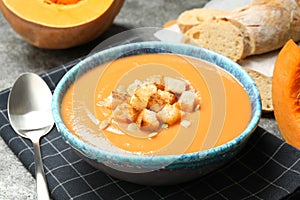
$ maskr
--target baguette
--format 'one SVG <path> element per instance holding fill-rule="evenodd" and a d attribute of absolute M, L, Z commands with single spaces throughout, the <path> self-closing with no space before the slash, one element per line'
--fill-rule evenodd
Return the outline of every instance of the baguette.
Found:
<path fill-rule="evenodd" d="M 290 14 L 291 24 L 291 38 L 295 41 L 299 41 L 300 39 L 300 0 L 253 0 L 253 4 L 262 4 L 271 3 L 279 5 L 284 8 L 287 9 Z"/>
<path fill-rule="evenodd" d="M 252 43 L 252 49 L 251 53 L 247 56 L 265 53 L 278 49 L 284 45 L 291 37 L 291 31 L 290 33 L 291 23 L 290 14 L 287 9 L 281 6 L 281 4 L 253 4 L 234 11 L 227 17 L 236 20 L 242 24 L 247 27 Z"/>
<path fill-rule="evenodd" d="M 246 6 L 230 12 L 225 12 L 219 15 L 212 12 L 208 12 L 207 8 L 199 9 L 193 9 L 190 13 L 186 11 L 180 15 L 181 20 L 178 20 L 177 23 L 184 27 L 182 32 L 199 45 L 220 53 L 230 58 L 235 61 L 238 61 L 249 56 L 269 52 L 280 48 L 290 39 L 296 41 L 300 41 L 300 8 L 299 4 L 300 0 L 255 0 L 247 6 Z M 195 17 L 190 17 L 191 21 L 190 25 L 188 22 L 183 23 L 182 21 L 183 16 L 187 16 L 192 15 Z M 202 16 L 199 21 L 194 19 L 198 16 Z"/>

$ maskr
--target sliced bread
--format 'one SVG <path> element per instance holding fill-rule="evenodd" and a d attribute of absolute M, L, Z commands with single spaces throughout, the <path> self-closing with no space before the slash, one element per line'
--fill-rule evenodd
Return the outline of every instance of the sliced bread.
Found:
<path fill-rule="evenodd" d="M 236 21 L 231 19 L 223 18 L 214 18 L 205 21 L 200 24 L 193 27 L 186 32 L 185 35 L 193 39 L 198 45 L 209 49 L 217 52 L 226 56 L 235 61 L 237 61 L 246 57 L 250 53 L 251 49 L 249 37 L 245 37 L 248 35 L 246 29 L 243 25 Z"/>
<path fill-rule="evenodd" d="M 272 77 L 269 77 L 262 74 L 249 68 L 244 68 L 249 74 L 253 79 L 256 84 L 261 96 L 262 105 L 262 109 L 263 113 L 266 113 L 273 112 L 272 95 Z"/>
<path fill-rule="evenodd" d="M 207 20 L 211 19 L 215 17 L 221 17 L 226 16 L 229 12 L 222 10 L 206 8 L 196 8 L 198 9 L 194 9 L 186 11 L 185 11 L 179 15 L 178 20 L 177 18 L 177 23 L 182 33 L 184 33 L 191 28 Z"/>

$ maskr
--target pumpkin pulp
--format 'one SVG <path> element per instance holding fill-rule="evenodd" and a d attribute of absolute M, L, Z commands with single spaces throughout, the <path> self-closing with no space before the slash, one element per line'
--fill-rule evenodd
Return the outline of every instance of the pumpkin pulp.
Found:
<path fill-rule="evenodd" d="M 274 110 L 274 114 L 280 130 L 282 135 L 287 142 L 288 143 L 300 149 L 300 101 L 299 103 L 300 95 L 300 49 L 294 41 L 290 39 L 285 45 L 280 52 L 277 59 L 274 70 L 273 77 L 272 90 L 272 94 Z"/>
<path fill-rule="evenodd" d="M 45 0 L 46 3 L 50 2 L 49 3 L 53 2 L 51 3 L 62 4 L 66 5 L 75 4 L 77 3 L 81 0 L 52 0 L 48 1 L 50 0 Z"/>
<path fill-rule="evenodd" d="M 18 16 L 30 22 L 43 25 L 50 27 L 55 27 L 59 28 L 66 27 L 71 27 L 86 23 L 91 21 L 97 18 L 103 14 L 110 7 L 113 2 L 113 0 L 54 0 L 29 0 L 25 1 L 21 0 L 3 0 L 3 2 L 9 10 L 10 10 Z"/>

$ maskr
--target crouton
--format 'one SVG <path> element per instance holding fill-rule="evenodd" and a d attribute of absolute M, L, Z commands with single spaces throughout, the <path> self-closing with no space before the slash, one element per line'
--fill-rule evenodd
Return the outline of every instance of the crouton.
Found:
<path fill-rule="evenodd" d="M 159 112 L 161 110 L 163 110 L 161 109 L 165 106 L 164 105 L 155 103 L 156 104 L 152 104 L 149 106 L 147 106 L 148 109 L 155 112 Z"/>
<path fill-rule="evenodd" d="M 133 96 L 136 89 L 141 85 L 142 85 L 142 82 L 138 80 L 135 80 L 134 82 L 127 87 L 126 92 L 127 92 L 129 96 Z"/>
<path fill-rule="evenodd" d="M 132 106 L 125 102 L 121 104 L 120 104 L 114 109 L 112 113 L 113 117 L 116 121 L 123 122 L 132 122 L 136 120 L 138 113 Z"/>
<path fill-rule="evenodd" d="M 128 95 L 126 89 L 127 91 L 127 87 L 124 85 L 119 85 L 116 89 L 115 91 L 122 94 L 127 95 Z"/>
<path fill-rule="evenodd" d="M 136 89 L 133 95 L 130 99 L 130 105 L 132 105 L 135 109 L 140 111 L 147 107 L 149 99 L 155 92 L 156 94 L 157 89 L 155 85 L 153 84 L 147 84 L 141 87 L 140 85 L 137 89 Z"/>
<path fill-rule="evenodd" d="M 149 99 L 147 108 L 153 111 L 157 112 L 161 110 L 164 106 L 164 105 L 169 104 L 173 104 L 176 100 L 176 96 L 173 94 L 169 92 L 158 89 L 157 92 L 152 95 L 151 96 Z"/>
<path fill-rule="evenodd" d="M 187 82 L 186 82 L 182 80 L 176 79 L 169 77 L 164 77 L 165 90 L 168 91 L 170 91 L 176 94 L 180 94 L 184 91 L 186 90 Z"/>
<path fill-rule="evenodd" d="M 167 92 L 169 91 L 158 90 L 157 93 L 160 97 L 162 99 L 163 99 L 165 104 L 171 104 L 175 103 L 176 99 L 176 97 L 173 93 Z"/>
<path fill-rule="evenodd" d="M 136 121 L 136 124 L 142 129 L 148 131 L 154 131 L 159 129 L 160 123 L 157 118 L 156 115 L 156 113 L 150 110 L 146 109 L 144 109 L 139 115 Z"/>
<path fill-rule="evenodd" d="M 186 112 L 193 112 L 196 104 L 196 98 L 197 98 L 196 94 L 192 91 L 184 91 L 181 95 L 178 101 L 180 105 L 182 110 Z"/>
<path fill-rule="evenodd" d="M 146 80 L 146 82 L 150 83 L 155 84 L 158 89 L 164 90 L 163 76 L 161 75 L 153 75 L 149 76 Z"/>
<path fill-rule="evenodd" d="M 101 107 L 105 107 L 111 109 L 112 109 L 112 95 L 109 95 L 108 97 L 103 100 L 99 101 L 96 105 Z"/>
<path fill-rule="evenodd" d="M 129 97 L 127 94 L 121 93 L 116 91 L 112 91 L 111 96 L 111 108 L 114 109 L 120 104 L 126 101 Z"/>
<path fill-rule="evenodd" d="M 99 127 L 102 129 L 110 128 L 110 122 L 122 122 L 128 124 L 127 131 L 133 131 L 142 130 L 148 132 L 148 137 L 153 137 L 157 135 L 161 129 L 165 129 L 172 125 L 179 123 L 184 116 L 190 112 L 196 111 L 200 104 L 198 93 L 193 88 L 187 80 L 177 79 L 170 77 L 165 77 L 161 75 L 154 75 L 149 77 L 143 82 L 136 80 L 126 88 L 125 86 L 120 85 L 105 99 L 97 103 L 98 106 L 104 106 L 112 110 L 111 118 L 108 119 L 101 122 Z M 181 126 L 187 128 L 191 125 L 191 121 L 183 120 Z"/>
<path fill-rule="evenodd" d="M 180 121 L 181 117 L 181 112 L 180 108 L 177 103 L 176 104 L 170 105 L 169 104 L 165 105 L 163 109 L 157 113 L 157 116 L 159 120 L 163 123 L 165 123 L 169 125 L 172 125 Z"/>

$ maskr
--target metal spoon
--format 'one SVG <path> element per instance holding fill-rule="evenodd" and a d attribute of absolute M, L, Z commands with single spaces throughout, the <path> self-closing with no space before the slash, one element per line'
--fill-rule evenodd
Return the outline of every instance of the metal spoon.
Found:
<path fill-rule="evenodd" d="M 12 88 L 8 98 L 8 114 L 9 120 L 13 129 L 21 136 L 29 139 L 33 142 L 34 152 L 35 169 L 37 185 L 37 193 L 38 199 L 44 199 L 42 200 L 50 199 L 41 157 L 40 144 L 39 145 L 40 138 L 49 132 L 53 126 L 54 123 L 51 111 L 51 106 L 52 94 L 49 88 L 42 78 L 35 74 L 31 73 L 24 73 L 16 80 Z"/>

